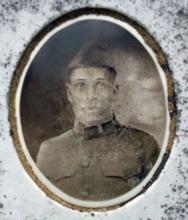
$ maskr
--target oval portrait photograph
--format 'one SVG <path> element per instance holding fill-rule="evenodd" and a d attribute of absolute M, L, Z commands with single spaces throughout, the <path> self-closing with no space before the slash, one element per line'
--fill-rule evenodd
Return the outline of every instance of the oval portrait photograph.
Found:
<path fill-rule="evenodd" d="M 169 119 L 167 95 L 167 85 L 164 73 L 157 61 L 156 57 L 139 33 L 127 23 L 105 15 L 88 14 L 60 23 L 38 41 L 24 67 L 20 78 L 16 96 L 16 118 L 18 126 L 18 134 L 25 155 L 36 176 L 50 191 L 66 202 L 78 206 L 95 208 L 116 205 L 127 201 L 139 194 L 150 181 L 160 165 L 167 148 L 169 128 Z"/>

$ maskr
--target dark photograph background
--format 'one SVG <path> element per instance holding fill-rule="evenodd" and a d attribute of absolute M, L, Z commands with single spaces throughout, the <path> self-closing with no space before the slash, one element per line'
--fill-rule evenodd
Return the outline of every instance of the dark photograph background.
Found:
<path fill-rule="evenodd" d="M 25 141 L 28 149 L 33 159 L 35 160 L 41 143 L 48 138 L 58 135 L 73 127 L 74 117 L 71 107 L 66 98 L 66 93 L 63 81 L 63 77 L 67 67 L 80 48 L 86 43 L 91 42 L 97 42 L 98 45 L 106 45 L 109 47 L 106 59 L 116 68 L 117 74 L 116 83 L 119 87 L 119 94 L 114 105 L 116 115 L 121 124 L 134 127 L 145 131 L 153 135 L 161 147 L 162 145 L 165 132 L 166 116 L 166 112 L 164 91 L 158 71 L 151 57 L 146 50 L 136 38 L 123 28 L 114 23 L 101 20 L 85 20 L 77 22 L 62 29 L 52 36 L 41 48 L 33 60 L 26 74 L 21 94 L 20 111 L 22 128 Z"/>

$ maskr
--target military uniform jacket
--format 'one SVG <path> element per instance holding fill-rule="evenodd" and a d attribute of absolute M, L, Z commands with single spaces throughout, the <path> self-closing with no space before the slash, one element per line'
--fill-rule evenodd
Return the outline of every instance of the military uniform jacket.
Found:
<path fill-rule="evenodd" d="M 37 158 L 37 164 L 42 173 L 57 187 L 69 195 L 79 199 L 96 201 L 114 198 L 127 192 L 137 185 L 143 180 L 155 163 L 159 153 L 158 145 L 154 138 L 145 132 L 123 126 L 119 124 L 116 119 L 98 126 L 93 126 L 85 129 L 80 133 L 74 129 L 69 130 L 61 135 L 46 141 L 41 145 Z"/>

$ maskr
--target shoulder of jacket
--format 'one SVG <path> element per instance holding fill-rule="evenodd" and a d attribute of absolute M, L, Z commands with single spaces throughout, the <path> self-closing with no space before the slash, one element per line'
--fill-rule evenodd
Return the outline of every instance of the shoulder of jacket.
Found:
<path fill-rule="evenodd" d="M 36 163 L 38 167 L 42 172 L 42 173 L 50 179 L 51 179 L 55 180 L 64 175 L 68 175 L 73 172 L 73 170 L 72 163 L 75 161 L 67 160 L 68 154 L 72 152 L 72 150 L 70 150 L 69 145 L 70 142 L 66 143 L 67 138 L 68 139 L 72 140 L 72 131 L 70 130 L 58 136 L 48 139 L 41 144 L 38 155 L 37 154 L 37 159 Z"/>
<path fill-rule="evenodd" d="M 155 140 L 155 138 L 153 136 L 146 132 L 142 130 L 137 129 L 129 126 L 127 127 L 123 126 L 123 127 L 122 131 L 129 135 L 130 137 L 133 136 L 135 137 L 136 136 L 141 139 L 146 138 Z"/>
<path fill-rule="evenodd" d="M 45 157 L 49 156 L 51 158 L 58 154 L 60 148 L 65 148 L 69 145 L 65 143 L 71 139 L 72 131 L 73 130 L 68 130 L 68 131 L 58 136 L 50 138 L 44 141 L 40 146 L 39 151 L 37 157 L 37 161 L 42 158 Z"/>
<path fill-rule="evenodd" d="M 135 139 L 136 137 L 139 138 L 143 138 L 141 137 L 146 136 L 149 135 L 145 132 L 141 130 L 139 130 L 135 128 L 128 126 L 123 126 L 125 125 L 121 126 L 120 131 L 120 136 L 124 136 L 126 137 Z"/>
<path fill-rule="evenodd" d="M 44 141 L 41 145 L 43 148 L 43 146 L 47 148 L 51 147 L 52 148 L 60 144 L 61 143 L 65 142 L 71 139 L 72 137 L 72 130 L 69 130 L 65 132 L 64 133 L 54 137 L 48 139 Z"/>
<path fill-rule="evenodd" d="M 142 130 L 141 130 L 131 127 L 122 126 L 120 134 L 121 137 L 134 141 L 136 140 L 144 145 L 151 146 L 155 148 L 160 148 L 156 140 L 153 136 L 146 132 Z"/>

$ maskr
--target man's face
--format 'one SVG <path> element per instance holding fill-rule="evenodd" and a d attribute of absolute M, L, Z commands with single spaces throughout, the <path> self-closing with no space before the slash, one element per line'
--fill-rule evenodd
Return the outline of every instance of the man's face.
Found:
<path fill-rule="evenodd" d="M 111 119 L 113 114 L 112 109 L 112 104 L 114 97 L 115 93 L 115 89 L 112 78 L 105 68 L 87 67 L 74 69 L 71 75 L 69 84 L 67 84 L 67 91 L 68 99 L 72 106 L 76 119 L 83 124 L 87 126 L 93 125 L 104 122 Z"/>

